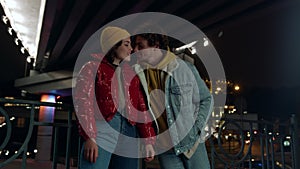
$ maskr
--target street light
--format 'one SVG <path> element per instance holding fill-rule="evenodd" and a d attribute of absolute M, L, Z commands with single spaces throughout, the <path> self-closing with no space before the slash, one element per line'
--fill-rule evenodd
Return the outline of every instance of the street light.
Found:
<path fill-rule="evenodd" d="M 234 88 L 235 91 L 239 91 L 240 89 L 239 85 L 235 85 Z"/>

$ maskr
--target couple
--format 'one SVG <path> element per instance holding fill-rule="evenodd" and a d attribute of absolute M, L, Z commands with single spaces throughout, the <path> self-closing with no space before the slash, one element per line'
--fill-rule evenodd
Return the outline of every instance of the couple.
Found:
<path fill-rule="evenodd" d="M 117 27 L 106 27 L 102 32 L 100 38 L 100 44 L 105 56 L 93 55 L 96 61 L 90 61 L 83 66 L 79 73 L 76 84 L 74 105 L 80 122 L 79 131 L 85 140 L 81 154 L 80 168 L 103 169 L 111 168 L 138 169 L 138 158 L 119 155 L 110 150 L 138 151 L 138 148 L 130 146 L 132 142 L 126 138 L 120 138 L 119 134 L 115 134 L 108 129 L 112 128 L 118 133 L 133 138 L 143 138 L 143 150 L 146 154 L 145 161 L 153 161 L 156 152 L 162 169 L 206 169 L 210 168 L 205 145 L 199 138 L 212 108 L 212 96 L 194 66 L 178 58 L 169 51 L 167 37 L 161 34 L 147 33 L 135 35 L 133 39 L 134 47 L 131 46 L 130 34 L 124 29 Z M 132 50 L 136 56 L 138 64 L 131 67 L 129 63 Z M 92 70 L 97 70 L 95 78 L 93 74 Z M 99 109 L 101 113 L 95 110 Z"/>

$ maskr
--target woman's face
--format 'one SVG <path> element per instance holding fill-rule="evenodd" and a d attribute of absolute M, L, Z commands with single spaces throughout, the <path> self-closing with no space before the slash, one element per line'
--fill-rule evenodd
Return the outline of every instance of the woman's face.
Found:
<path fill-rule="evenodd" d="M 125 38 L 127 39 L 122 40 L 122 44 L 118 47 L 117 48 L 115 54 L 116 52 L 116 59 L 120 61 L 130 61 L 130 56 L 131 52 L 133 49 L 131 45 L 131 41 L 130 38 Z"/>

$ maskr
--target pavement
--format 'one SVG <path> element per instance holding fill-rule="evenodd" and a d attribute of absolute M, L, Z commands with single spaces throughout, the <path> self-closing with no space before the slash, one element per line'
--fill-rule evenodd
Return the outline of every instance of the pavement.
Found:
<path fill-rule="evenodd" d="M 27 169 L 52 169 L 52 162 L 50 161 L 37 161 L 33 159 L 27 159 L 26 168 Z M 17 159 L 10 163 L 6 166 L 0 169 L 22 169 L 22 161 L 21 159 Z M 66 167 L 65 165 L 61 164 L 57 164 L 57 169 L 65 169 Z M 77 167 L 70 167 L 70 169 L 77 169 Z"/>

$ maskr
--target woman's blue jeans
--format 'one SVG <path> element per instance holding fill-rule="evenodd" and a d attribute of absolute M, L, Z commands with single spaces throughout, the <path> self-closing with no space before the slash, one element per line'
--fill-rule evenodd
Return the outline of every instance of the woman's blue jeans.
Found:
<path fill-rule="evenodd" d="M 83 155 L 83 147 L 81 151 L 80 164 L 80 169 L 134 169 L 138 169 L 138 158 L 130 158 L 122 156 L 117 155 L 113 153 L 116 148 L 119 148 L 118 145 L 124 146 L 123 140 L 118 140 L 118 135 L 115 133 L 121 133 L 130 137 L 137 137 L 137 132 L 136 127 L 131 125 L 126 118 L 119 114 L 121 113 L 117 113 L 112 120 L 108 122 L 104 121 L 96 121 L 97 129 L 97 139 L 96 139 L 98 146 L 98 157 L 95 163 L 92 163 L 86 160 Z M 113 134 L 107 125 L 108 123 L 115 131 Z M 129 151 L 138 151 L 137 147 L 136 149 Z"/>

